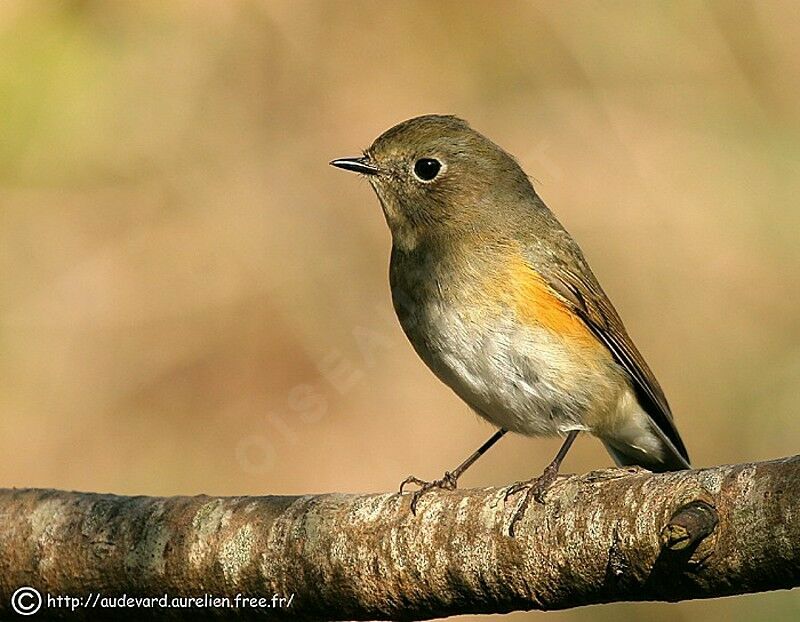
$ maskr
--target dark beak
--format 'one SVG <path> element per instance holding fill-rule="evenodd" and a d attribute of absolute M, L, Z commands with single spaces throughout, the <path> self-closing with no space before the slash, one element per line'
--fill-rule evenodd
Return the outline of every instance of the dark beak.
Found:
<path fill-rule="evenodd" d="M 365 175 L 374 175 L 380 172 L 380 169 L 370 162 L 367 157 L 356 157 L 352 158 L 344 158 L 336 159 L 330 162 L 330 165 L 346 170 Z"/>

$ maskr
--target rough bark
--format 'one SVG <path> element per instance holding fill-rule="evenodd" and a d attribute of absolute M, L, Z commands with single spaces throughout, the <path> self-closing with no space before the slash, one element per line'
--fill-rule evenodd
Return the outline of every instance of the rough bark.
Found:
<path fill-rule="evenodd" d="M 504 500 L 505 487 L 430 493 L 421 498 L 416 516 L 409 511 L 410 494 L 324 495 L 292 497 L 131 497 L 46 490 L 0 490 L 0 618 L 5 619 L 12 593 L 21 586 L 32 586 L 44 593 L 81 597 L 217 595 L 294 596 L 289 608 L 106 608 L 84 604 L 73 611 L 45 606 L 48 620 L 57 616 L 120 619 L 288 618 L 303 619 L 424 619 L 455 614 L 501 612 L 523 609 L 558 609 L 623 600 L 685 600 L 795 587 L 800 581 L 800 456 L 776 461 L 655 475 L 641 470 L 612 470 L 559 478 L 542 504 L 532 503 L 511 538 L 507 526 L 521 495 Z"/>

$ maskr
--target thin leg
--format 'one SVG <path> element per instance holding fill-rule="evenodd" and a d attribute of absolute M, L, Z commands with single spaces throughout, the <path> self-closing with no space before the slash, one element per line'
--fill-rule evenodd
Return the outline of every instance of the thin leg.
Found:
<path fill-rule="evenodd" d="M 569 432 L 564 442 L 553 460 L 539 477 L 528 481 L 517 483 L 508 489 L 505 496 L 506 500 L 510 496 L 527 488 L 526 493 L 512 518 L 509 528 L 509 533 L 513 538 L 515 525 L 523 517 L 532 497 L 539 503 L 544 503 L 544 496 L 557 477 L 561 464 L 578 435 L 578 430 Z"/>
<path fill-rule="evenodd" d="M 452 471 L 452 477 L 457 480 L 460 476 L 498 441 L 506 434 L 507 430 L 501 428 L 495 432 L 492 436 L 471 455 Z"/>
<path fill-rule="evenodd" d="M 552 470 L 557 474 L 559 469 L 569 450 L 573 444 L 578 434 L 578 430 L 574 430 L 569 432 L 562 446 L 559 450 L 555 458 L 547 468 Z"/>
<path fill-rule="evenodd" d="M 506 434 L 507 430 L 501 428 L 497 431 L 473 453 L 452 471 L 446 471 L 442 479 L 428 482 L 420 479 L 414 476 L 410 476 L 403 481 L 400 486 L 400 493 L 403 493 L 406 485 L 413 484 L 421 487 L 413 493 L 411 504 L 412 513 L 416 513 L 417 504 L 421 496 L 426 492 L 434 488 L 453 490 L 457 487 L 457 481 L 464 472 Z"/>

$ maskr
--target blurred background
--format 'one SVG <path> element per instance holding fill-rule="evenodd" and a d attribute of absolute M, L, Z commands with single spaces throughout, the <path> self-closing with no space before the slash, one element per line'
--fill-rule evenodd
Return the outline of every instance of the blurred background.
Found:
<path fill-rule="evenodd" d="M 800 5 L 788 2 L 422 2 L 174 1 L 169 3 L 6 0 L 0 5 L 0 478 L 2 486 L 35 486 L 135 494 L 286 494 L 393 490 L 409 472 L 429 479 L 454 466 L 492 432 L 417 359 L 393 316 L 386 279 L 390 237 L 369 184 L 326 164 L 333 157 L 356 155 L 383 130 L 411 116 L 434 112 L 458 114 L 518 157 L 546 201 L 579 242 L 665 389 L 696 466 L 774 458 L 797 453 L 800 374 Z M 800 593 L 785 592 L 679 605 L 621 604 L 546 615 L 549 620 L 796 620 L 800 614 Z M 537 475 L 555 453 L 559 441 L 507 438 L 467 473 L 463 486 L 497 485 Z M 565 471 L 581 472 L 611 464 L 599 441 L 583 439 L 567 458 Z M 538 619 L 543 614 L 513 614 L 511 620 Z"/>

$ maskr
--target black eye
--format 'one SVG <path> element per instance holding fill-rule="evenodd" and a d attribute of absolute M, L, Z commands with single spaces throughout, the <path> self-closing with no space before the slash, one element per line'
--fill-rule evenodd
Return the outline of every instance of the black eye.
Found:
<path fill-rule="evenodd" d="M 416 161 L 414 165 L 414 173 L 421 181 L 431 181 L 437 176 L 442 166 L 438 160 L 430 158 L 421 158 Z"/>

